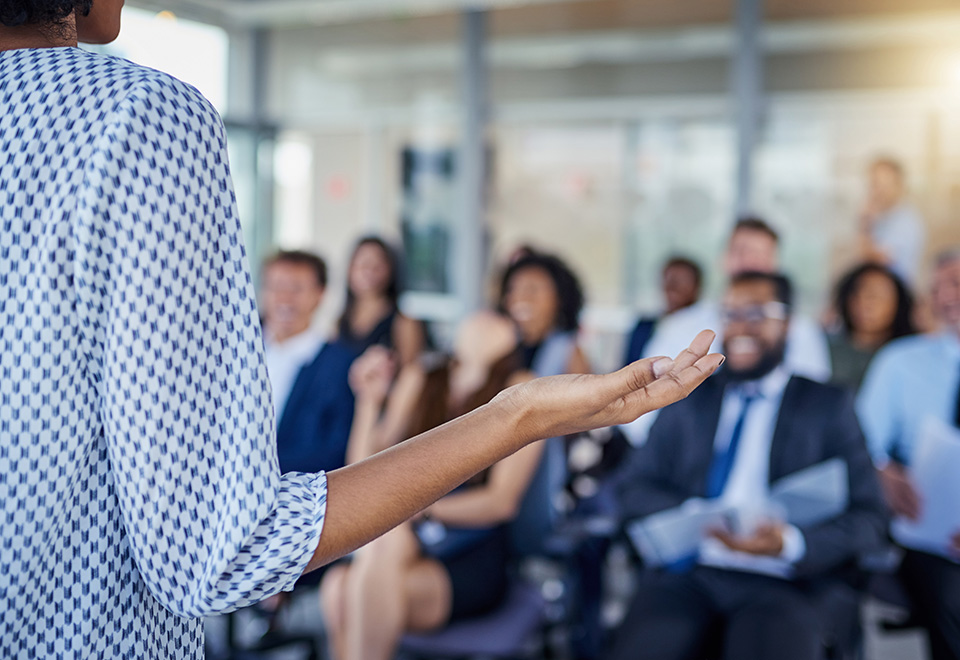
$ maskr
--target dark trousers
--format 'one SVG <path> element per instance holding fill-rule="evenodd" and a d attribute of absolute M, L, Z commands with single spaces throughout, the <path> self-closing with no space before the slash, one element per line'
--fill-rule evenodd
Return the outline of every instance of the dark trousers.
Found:
<path fill-rule="evenodd" d="M 701 660 L 707 657 L 728 660 L 816 660 L 822 656 L 822 625 L 814 598 L 793 582 L 759 575 L 700 567 L 686 574 L 645 573 L 641 575 L 638 589 L 626 618 L 615 635 L 609 660 Z"/>
<path fill-rule="evenodd" d="M 939 557 L 907 549 L 900 569 L 901 579 L 913 602 L 916 613 L 928 632 L 933 660 L 960 660 L 960 565 Z"/>

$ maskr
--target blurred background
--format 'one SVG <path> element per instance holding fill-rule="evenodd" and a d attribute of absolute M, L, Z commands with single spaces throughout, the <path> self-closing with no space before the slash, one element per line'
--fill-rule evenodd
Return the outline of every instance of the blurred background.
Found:
<path fill-rule="evenodd" d="M 926 224 L 928 256 L 960 239 L 960 41 L 960 4 L 955 0 L 526 0 L 128 0 L 122 36 L 107 51 L 171 73 L 197 86 L 216 106 L 228 125 L 233 176 L 253 267 L 278 247 L 316 250 L 331 264 L 331 292 L 344 291 L 343 274 L 355 238 L 376 231 L 403 245 L 408 291 L 400 304 L 406 313 L 442 329 L 487 300 L 493 277 L 510 252 L 525 242 L 562 256 L 581 276 L 589 304 L 583 319 L 583 343 L 596 369 L 617 367 L 624 335 L 638 314 L 660 308 L 659 269 L 667 256 L 680 251 L 705 265 L 709 294 L 723 287 L 718 255 L 738 212 L 757 212 L 783 233 L 784 268 L 797 283 L 806 312 L 819 315 L 837 275 L 852 265 L 859 213 L 866 194 L 868 164 L 877 155 L 893 156 L 904 165 L 910 197 Z"/>

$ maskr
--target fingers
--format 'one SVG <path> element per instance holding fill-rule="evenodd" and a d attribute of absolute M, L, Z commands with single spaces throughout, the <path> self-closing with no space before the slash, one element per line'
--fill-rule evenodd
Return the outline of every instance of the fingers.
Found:
<path fill-rule="evenodd" d="M 643 359 L 626 366 L 617 373 L 622 376 L 619 383 L 623 390 L 621 396 L 639 389 L 671 372 L 687 368 L 706 355 L 715 337 L 715 332 L 705 329 L 696 336 L 688 348 L 683 351 L 674 359 L 666 357 L 654 357 Z"/>
<path fill-rule="evenodd" d="M 711 530 L 710 535 L 720 541 L 731 550 L 757 555 L 767 555 L 774 556 L 781 553 L 783 546 L 783 539 L 782 530 L 779 526 L 770 524 L 759 527 L 753 535 L 746 537 L 741 537 L 734 535 L 723 529 Z"/>
<path fill-rule="evenodd" d="M 643 414 L 670 404 L 686 396 L 715 371 L 725 359 L 719 355 L 706 355 L 715 338 L 715 332 L 705 329 L 691 342 L 690 346 L 673 359 L 662 357 L 644 359 L 627 366 L 619 371 L 613 385 L 616 391 L 609 393 L 616 397 L 622 397 L 624 401 L 624 422 L 632 421 Z"/>
<path fill-rule="evenodd" d="M 703 330 L 696 336 L 687 349 L 681 352 L 674 360 L 676 369 L 681 370 L 696 363 L 700 358 L 706 356 L 716 336 L 712 330 Z"/>
<path fill-rule="evenodd" d="M 722 364 L 724 357 L 718 354 L 711 354 L 700 358 L 685 368 L 681 368 L 678 362 L 673 369 L 663 376 L 654 380 L 641 389 L 630 392 L 624 398 L 624 415 L 626 419 L 622 423 L 631 421 L 644 414 L 671 404 L 685 397 L 715 371 Z"/>
<path fill-rule="evenodd" d="M 920 517 L 922 505 L 921 500 L 905 471 L 897 467 L 889 466 L 882 472 L 884 486 L 891 509 L 898 515 L 914 520 Z"/>

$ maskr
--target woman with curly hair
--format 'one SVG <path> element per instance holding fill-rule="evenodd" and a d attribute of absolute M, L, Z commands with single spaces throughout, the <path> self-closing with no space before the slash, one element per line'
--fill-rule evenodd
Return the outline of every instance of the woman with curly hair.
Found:
<path fill-rule="evenodd" d="M 563 373 L 590 373 L 590 368 L 587 359 L 578 345 L 576 336 L 579 328 L 579 316 L 584 303 L 582 288 L 576 275 L 560 258 L 549 254 L 535 253 L 519 259 L 509 266 L 502 277 L 499 307 L 516 325 L 522 346 L 524 367 L 541 376 Z"/>
<path fill-rule="evenodd" d="M 223 124 L 211 105 L 194 89 L 160 72 L 76 48 L 78 40 L 107 42 L 118 33 L 122 0 L 5 0 L 0 9 L 0 567 L 0 657 L 201 658 L 202 617 L 251 604 L 293 586 L 301 574 L 339 557 L 394 527 L 479 471 L 536 440 L 569 430 L 621 422 L 682 397 L 718 366 L 719 357 L 706 357 L 708 334 L 675 361 L 644 361 L 615 374 L 584 379 L 541 379 L 510 390 L 470 414 L 351 467 L 328 474 L 278 473 L 271 390 L 264 364 L 262 336 L 229 173 Z"/>
<path fill-rule="evenodd" d="M 903 280 L 887 266 L 874 263 L 866 263 L 851 270 L 840 280 L 836 288 L 834 305 L 842 325 L 839 331 L 829 337 L 829 342 L 833 373 L 832 381 L 857 391 L 875 353 L 888 342 L 917 332 L 913 319 L 914 309 L 913 297 Z"/>

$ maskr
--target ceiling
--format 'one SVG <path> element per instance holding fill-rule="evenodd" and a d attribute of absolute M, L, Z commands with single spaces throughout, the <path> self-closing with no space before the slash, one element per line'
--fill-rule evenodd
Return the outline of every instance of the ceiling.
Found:
<path fill-rule="evenodd" d="M 491 31 L 494 36 L 514 36 L 618 29 L 663 28 L 729 22 L 733 16 L 734 0 L 327 0 L 128 0 L 129 4 L 148 9 L 172 11 L 179 15 L 230 28 L 286 28 L 363 22 L 368 29 L 383 22 L 394 35 L 399 27 L 410 32 L 409 38 L 448 39 L 456 34 L 458 13 L 469 7 L 489 10 Z M 764 15 L 769 21 L 809 19 L 888 17 L 912 13 L 960 11 L 960 0 L 781 0 L 765 0 Z"/>

